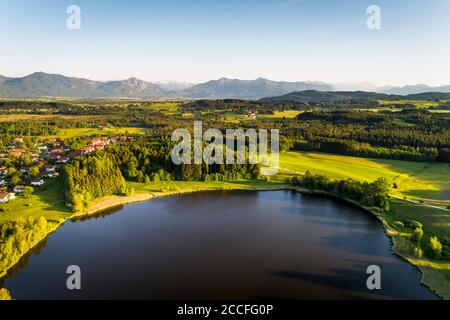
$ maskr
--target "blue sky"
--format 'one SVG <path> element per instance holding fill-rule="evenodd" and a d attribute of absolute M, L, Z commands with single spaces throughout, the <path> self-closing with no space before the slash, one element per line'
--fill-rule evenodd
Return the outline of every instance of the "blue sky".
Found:
<path fill-rule="evenodd" d="M 317 80 L 329 82 L 351 82 L 370 81 L 380 85 L 391 84 L 398 85 L 420 83 L 435 85 L 450 83 L 450 0 L 278 0 L 152 0 L 148 1 L 82 0 L 0 0 L 0 74 L 8 76 L 22 76 L 35 71 L 42 71 L 101 80 L 120 79 L 135 76 L 149 81 L 172 80 L 199 82 L 222 77 L 249 79 L 260 77 L 291 81 Z M 366 28 L 366 9 L 373 3 L 381 8 L 381 30 L 373 31 Z M 71 3 L 81 7 L 81 29 L 75 31 L 66 29 L 67 8 Z"/>

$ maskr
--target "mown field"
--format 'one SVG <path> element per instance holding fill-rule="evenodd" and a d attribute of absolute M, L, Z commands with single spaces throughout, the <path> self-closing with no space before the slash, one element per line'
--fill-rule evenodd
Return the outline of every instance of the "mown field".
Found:
<path fill-rule="evenodd" d="M 450 164 L 446 163 L 429 163 L 406 161 L 363 158 L 321 153 L 307 152 L 287 152 L 281 155 L 280 164 L 281 169 L 278 178 L 281 179 L 303 173 L 309 169 L 312 173 L 327 175 L 339 179 L 350 178 L 361 181 L 372 181 L 380 177 L 384 177 L 392 182 L 392 185 L 397 187 L 392 189 L 392 194 L 401 197 L 406 197 L 410 200 L 423 201 L 430 204 L 442 206 L 446 206 L 450 204 Z"/>

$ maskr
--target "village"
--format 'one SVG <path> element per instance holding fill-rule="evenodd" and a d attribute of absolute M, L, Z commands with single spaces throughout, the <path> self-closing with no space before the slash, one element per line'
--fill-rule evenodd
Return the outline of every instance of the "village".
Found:
<path fill-rule="evenodd" d="M 36 188 L 42 188 L 46 184 L 48 180 L 58 178 L 63 165 L 77 157 L 84 156 L 103 150 L 109 145 L 114 143 L 132 141 L 134 137 L 120 136 L 109 137 L 104 136 L 83 139 L 85 146 L 75 150 L 71 149 L 65 142 L 64 138 L 50 138 L 37 140 L 31 145 L 21 137 L 14 138 L 9 146 L 0 150 L 0 203 L 6 203 L 13 200 L 18 196 L 27 196 L 33 193 Z"/>

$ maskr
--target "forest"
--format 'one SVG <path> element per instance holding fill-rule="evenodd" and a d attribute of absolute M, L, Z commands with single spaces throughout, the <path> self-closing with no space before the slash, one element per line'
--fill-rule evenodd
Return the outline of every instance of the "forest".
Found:
<path fill-rule="evenodd" d="M 65 186 L 66 205 L 74 212 L 82 212 L 93 199 L 115 194 L 129 195 L 134 192 L 127 187 L 126 180 L 145 183 L 176 180 L 185 181 L 229 181 L 258 179 L 260 172 L 259 165 L 249 164 L 247 160 L 245 164 L 209 164 L 174 165 L 171 160 L 170 153 L 174 144 L 165 138 L 156 138 L 149 141 L 139 141 L 115 144 L 104 151 L 91 156 L 78 157 L 69 164 L 65 165 L 63 177 Z"/>

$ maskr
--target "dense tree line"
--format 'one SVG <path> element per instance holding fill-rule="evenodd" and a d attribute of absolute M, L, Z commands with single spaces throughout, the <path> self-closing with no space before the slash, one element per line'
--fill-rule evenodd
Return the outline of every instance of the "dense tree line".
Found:
<path fill-rule="evenodd" d="M 301 177 L 294 177 L 291 182 L 296 185 L 313 190 L 321 190 L 343 198 L 354 200 L 364 206 L 369 207 L 375 207 L 387 212 L 389 209 L 389 182 L 384 178 L 380 178 L 372 182 L 360 182 L 352 179 L 342 180 L 336 180 L 324 175 L 315 175 L 307 171 L 305 175 Z"/>
<path fill-rule="evenodd" d="M 20 218 L 15 221 L 6 221 L 0 224 L 0 269 L 1 271 L 5 270 L 14 263 L 25 253 L 45 237 L 51 229 L 51 224 L 43 217 L 37 218 L 29 217 L 27 218 Z"/>
<path fill-rule="evenodd" d="M 186 111 L 194 113 L 194 118 L 203 120 L 204 128 L 216 128 L 223 129 L 239 127 L 261 129 L 277 128 L 286 140 L 284 146 L 291 146 L 298 150 L 312 150 L 360 156 L 421 161 L 449 161 L 446 149 L 450 149 L 450 113 L 432 113 L 427 110 L 412 108 L 405 108 L 397 112 L 386 110 L 374 112 L 356 110 L 361 101 L 351 100 L 344 102 L 353 104 L 350 109 L 332 108 L 328 102 L 256 101 L 229 99 L 222 100 L 200 100 L 181 103 L 178 112 L 168 114 L 149 108 L 149 102 L 110 102 L 103 104 L 98 102 L 50 103 L 36 102 L 35 106 L 30 102 L 23 103 L 23 108 L 32 108 L 49 110 L 49 112 L 79 115 L 98 115 L 89 119 L 83 118 L 78 119 L 46 121 L 12 121 L 0 123 L 0 136 L 18 136 L 23 135 L 38 136 L 55 134 L 60 129 L 68 128 L 133 127 L 143 127 L 147 129 L 147 135 L 153 137 L 170 135 L 175 129 L 192 126 L 192 118 L 188 120 L 181 113 Z M 306 110 L 295 119 L 269 119 L 250 121 L 244 121 L 239 123 L 223 122 L 223 114 L 231 112 L 242 115 L 248 108 L 261 114 L 284 110 Z M 4 102 L 4 107 L 20 109 L 21 103 Z"/>
<path fill-rule="evenodd" d="M 293 143 L 292 150 L 305 151 L 316 151 L 330 153 L 334 153 L 360 157 L 364 157 L 390 159 L 400 160 L 432 162 L 437 160 L 446 161 L 446 156 L 438 157 L 438 150 L 435 148 L 424 148 L 405 146 L 400 146 L 388 148 L 384 147 L 374 147 L 367 143 L 359 142 L 353 140 L 329 138 L 318 138 L 316 139 L 311 139 L 311 142 L 303 140 L 294 140 Z"/>
<path fill-rule="evenodd" d="M 260 169 L 259 165 L 246 163 L 242 164 L 188 164 L 174 165 L 171 159 L 171 152 L 174 144 L 166 136 L 144 140 L 125 143 L 119 143 L 109 146 L 106 150 L 95 155 L 76 158 L 71 163 L 64 166 L 63 175 L 65 186 L 66 204 L 76 213 L 84 210 L 92 199 L 114 194 L 126 194 L 131 190 L 127 190 L 126 180 L 144 183 L 175 180 L 190 181 L 211 181 L 255 179 L 259 177 Z"/>
<path fill-rule="evenodd" d="M 104 154 L 84 157 L 79 157 L 75 159 L 69 164 L 65 165 L 63 171 L 65 186 L 66 205 L 75 212 L 83 211 L 89 203 L 89 201 L 96 198 L 119 193 L 126 193 L 126 184 L 124 179 L 118 166 L 116 166 L 110 157 Z"/>
<path fill-rule="evenodd" d="M 174 165 L 170 156 L 174 144 L 170 141 L 168 137 L 161 137 L 146 141 L 140 141 L 132 143 L 118 144 L 112 146 L 108 148 L 107 153 L 113 160 L 115 165 L 119 166 L 124 176 L 128 179 L 134 179 L 142 183 L 148 177 L 150 181 L 159 180 L 165 180 L 200 181 L 225 180 L 256 179 L 259 175 L 259 165 L 250 165 L 247 160 L 245 164 L 213 164 L 209 165 L 205 163 L 201 164 L 188 164 Z"/>

